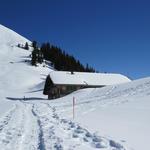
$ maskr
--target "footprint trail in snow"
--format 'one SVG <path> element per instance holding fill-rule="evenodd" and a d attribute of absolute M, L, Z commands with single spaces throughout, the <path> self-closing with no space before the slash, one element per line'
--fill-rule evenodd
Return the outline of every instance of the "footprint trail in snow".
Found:
<path fill-rule="evenodd" d="M 95 149 L 110 150 L 125 150 L 125 148 L 120 144 L 114 141 L 90 132 L 73 121 L 62 118 L 56 113 L 55 107 L 51 107 L 49 104 L 41 102 L 40 103 L 24 102 L 19 101 L 14 108 L 3 117 L 0 121 L 0 145 L 3 150 L 13 150 L 11 149 L 20 150 L 81 150 L 91 150 Z"/>

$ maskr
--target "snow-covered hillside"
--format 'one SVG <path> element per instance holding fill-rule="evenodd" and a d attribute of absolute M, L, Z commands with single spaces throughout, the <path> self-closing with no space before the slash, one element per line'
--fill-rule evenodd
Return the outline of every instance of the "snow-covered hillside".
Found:
<path fill-rule="evenodd" d="M 1 25 L 0 26 L 0 104 L 1 108 L 0 110 L 0 114 L 8 110 L 8 106 L 10 105 L 11 107 L 11 103 L 6 101 L 6 97 L 21 97 L 26 96 L 27 92 L 28 94 L 30 93 L 34 90 L 42 88 L 44 84 L 45 78 L 49 72 L 50 71 L 48 68 L 38 67 L 32 67 L 30 64 L 29 60 L 30 60 L 29 56 L 31 53 L 31 51 L 25 50 L 17 47 L 17 43 L 25 45 L 25 42 L 31 43 L 30 41 L 13 31 Z M 33 96 L 34 94 L 35 93 L 30 94 Z M 6 103 L 7 105 L 4 104 Z"/>
<path fill-rule="evenodd" d="M 136 80 L 129 83 L 112 86 L 108 86 L 104 88 L 86 89 L 78 91 L 61 99 L 61 102 L 59 99 L 55 102 L 51 102 L 51 105 L 55 107 L 58 112 L 60 116 L 67 118 L 72 118 L 72 99 L 74 96 L 76 100 L 75 113 L 75 120 L 83 126 L 91 131 L 96 131 L 102 135 L 106 137 L 115 139 L 119 141 L 124 145 L 128 146 L 132 150 L 150 150 L 149 138 L 150 140 L 150 120 L 149 116 L 150 112 L 150 77 L 147 78 Z"/>
<path fill-rule="evenodd" d="M 5 45 L 14 46 L 20 44 L 18 43 L 23 44 L 25 44 L 25 42 L 32 43 L 30 41 L 22 36 L 15 32 L 10 29 L 8 29 L 8 28 L 3 26 L 3 25 L 0 24 L 0 45 Z"/>
<path fill-rule="evenodd" d="M 150 111 L 150 78 L 141 79 L 122 84 L 109 86 L 102 88 L 90 88 L 77 91 L 65 97 L 51 101 L 46 100 L 46 96 L 42 95 L 42 91 L 46 77 L 51 70 L 49 68 L 40 66 L 36 67 L 31 66 L 29 62 L 29 56 L 31 52 L 17 47 L 18 43 L 23 44 L 29 41 L 11 30 L 1 25 L 0 26 L 0 148 L 3 150 L 92 150 L 96 149 L 107 150 L 149 150 L 150 146 L 149 142 L 150 136 L 150 121 L 149 117 Z M 73 120 L 72 107 L 72 101 L 74 96 L 75 98 L 75 117 Z"/>

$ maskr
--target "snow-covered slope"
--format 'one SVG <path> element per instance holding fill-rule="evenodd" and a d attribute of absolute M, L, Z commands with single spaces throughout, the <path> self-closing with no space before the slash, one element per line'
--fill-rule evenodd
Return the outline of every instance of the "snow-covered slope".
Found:
<path fill-rule="evenodd" d="M 5 45 L 14 46 L 20 44 L 18 43 L 22 44 L 25 44 L 25 42 L 32 43 L 30 41 L 17 33 L 0 24 L 0 45 Z"/>
<path fill-rule="evenodd" d="M 36 67 L 31 66 L 29 60 L 30 60 L 29 56 L 31 52 L 17 47 L 18 43 L 23 44 L 30 41 L 19 35 L 13 31 L 1 25 L 0 26 L 0 149 L 5 150 L 83 150 L 92 150 L 96 149 L 107 150 L 149 150 L 150 146 L 149 142 L 150 136 L 150 121 L 149 117 L 150 111 L 150 78 L 141 79 L 127 83 L 109 86 L 102 88 L 90 88 L 77 91 L 65 97 L 52 101 L 46 100 L 46 97 L 42 95 L 42 91 L 46 77 L 51 70 L 48 68 L 40 66 Z M 75 118 L 72 120 L 72 100 L 75 96 Z"/>
<path fill-rule="evenodd" d="M 75 92 L 68 96 L 61 99 L 61 101 L 57 100 L 57 102 L 53 102 L 53 106 L 54 105 L 58 111 L 59 115 L 68 118 L 72 118 L 72 100 L 74 96 L 76 100 L 75 113 L 75 120 L 83 126 L 92 131 L 96 131 L 102 135 L 106 137 L 115 139 L 119 141 L 124 145 L 128 146 L 132 150 L 150 150 L 149 138 L 150 140 L 150 116 L 149 118 L 150 110 L 150 77 L 148 78 L 140 79 L 124 84 L 117 85 L 113 86 L 108 86 L 104 88 L 86 89 Z"/>
<path fill-rule="evenodd" d="M 8 110 L 8 106 L 11 106 L 11 103 L 6 101 L 6 97 L 15 97 L 17 92 L 19 98 L 19 93 L 21 97 L 26 96 L 26 93 L 31 91 L 34 90 L 42 88 L 42 87 L 37 88 L 37 84 L 39 87 L 40 85 L 43 86 L 45 77 L 49 72 L 49 68 L 38 67 L 36 68 L 31 66 L 29 60 L 30 60 L 29 56 L 31 53 L 30 49 L 29 51 L 17 47 L 17 44 L 25 44 L 25 42 L 31 43 L 30 41 L 13 31 L 1 25 L 0 26 L 0 104 L 1 108 L 0 110 L 0 114 Z"/>

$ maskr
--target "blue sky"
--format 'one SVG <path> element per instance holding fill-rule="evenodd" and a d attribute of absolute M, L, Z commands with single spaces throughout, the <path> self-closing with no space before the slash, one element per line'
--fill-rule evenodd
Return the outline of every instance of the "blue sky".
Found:
<path fill-rule="evenodd" d="M 12 29 L 31 40 L 36 40 L 40 43 L 45 42 L 49 42 L 58 46 L 69 53 L 72 54 L 84 64 L 88 63 L 100 72 L 113 72 L 125 74 L 133 79 L 150 76 L 150 3 L 149 1 L 127 0 L 123 1 L 119 0 L 20 0 L 1 0 L 0 9 L 0 23 Z"/>

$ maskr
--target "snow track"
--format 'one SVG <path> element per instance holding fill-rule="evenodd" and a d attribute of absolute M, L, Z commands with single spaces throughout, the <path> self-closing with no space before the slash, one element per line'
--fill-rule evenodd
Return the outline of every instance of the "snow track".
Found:
<path fill-rule="evenodd" d="M 23 150 L 28 149 L 33 150 L 37 149 L 37 142 L 36 144 L 37 135 L 38 135 L 36 130 L 37 130 L 36 126 L 37 126 L 35 118 L 32 116 L 31 116 L 32 114 L 30 110 L 30 106 L 27 106 L 26 104 L 19 102 L 16 106 L 16 108 L 9 112 L 4 118 L 1 122 L 4 125 L 1 125 L 0 136 L 0 141 L 1 149 L 6 150 L 13 150 L 11 149 L 19 150 Z M 32 124 L 30 124 L 31 122 L 32 120 Z"/>
<path fill-rule="evenodd" d="M 13 150 L 11 149 L 20 150 L 75 150 L 79 149 L 86 150 L 91 150 L 96 148 L 106 150 L 125 150 L 122 145 L 116 142 L 92 133 L 86 129 L 82 127 L 73 121 L 61 118 L 56 112 L 56 108 L 51 106 L 47 103 L 40 102 L 36 103 L 22 101 L 18 101 L 15 107 L 2 118 L 0 122 L 0 141 L 1 149 L 6 150 Z"/>
<path fill-rule="evenodd" d="M 2 129 L 3 130 L 6 125 L 7 125 L 11 118 L 13 113 L 15 112 L 17 106 L 15 104 L 15 107 L 6 114 L 0 121 L 0 133 Z"/>
<path fill-rule="evenodd" d="M 39 139 L 39 144 L 38 149 L 45 150 L 64 150 L 89 149 L 93 149 L 97 148 L 105 150 L 124 150 L 123 146 L 118 143 L 114 142 L 116 141 L 109 140 L 103 137 L 101 137 L 95 134 L 90 133 L 89 131 L 83 128 L 79 125 L 75 123 L 70 120 L 60 118 L 60 117 L 56 112 L 56 111 L 55 107 L 51 107 L 49 104 L 41 102 L 40 104 L 36 103 L 29 103 L 27 104 L 32 105 L 32 111 L 33 115 L 37 118 L 37 123 L 39 127 L 39 136 L 38 141 Z"/>

